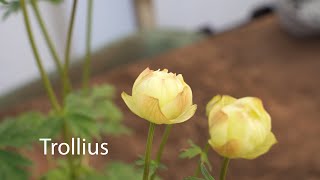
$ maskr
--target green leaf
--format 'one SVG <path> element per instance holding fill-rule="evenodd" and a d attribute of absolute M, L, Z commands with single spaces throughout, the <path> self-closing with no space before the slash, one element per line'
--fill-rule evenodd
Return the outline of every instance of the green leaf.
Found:
<path fill-rule="evenodd" d="M 50 2 L 56 5 L 57 4 L 59 4 L 64 1 L 62 0 L 47 0 Z"/>
<path fill-rule="evenodd" d="M 46 174 L 42 176 L 41 180 L 68 180 L 72 179 L 71 176 L 71 170 L 67 160 L 65 159 L 58 159 L 58 165 L 56 168 L 52 169 L 49 170 Z M 87 166 L 80 165 L 80 161 L 78 160 L 80 159 L 75 159 L 75 164 L 79 164 L 79 165 L 75 166 L 74 167 L 74 171 L 77 176 L 77 180 L 90 180 L 92 179 L 97 180 L 101 180 L 105 179 L 105 176 L 94 169 Z"/>
<path fill-rule="evenodd" d="M 150 162 L 150 177 L 157 169 L 162 170 L 168 169 L 167 168 L 164 164 L 160 163 L 156 162 L 158 161 L 152 160 Z M 140 155 L 138 160 L 134 163 L 138 166 L 142 168 L 141 169 L 144 167 L 145 163 L 145 157 Z M 158 177 L 156 177 L 156 179 L 161 179 Z"/>
<path fill-rule="evenodd" d="M 0 150 L 0 179 L 6 180 L 6 179 L 10 180 L 9 179 L 15 180 L 13 179 L 22 180 L 27 180 L 29 176 L 29 174 L 26 170 L 26 167 L 31 165 L 33 163 L 27 159 L 16 153 L 2 150 Z"/>
<path fill-rule="evenodd" d="M 126 163 L 118 162 L 112 162 L 108 164 L 106 168 L 106 178 L 104 179 L 113 180 L 141 180 L 143 172 L 132 165 Z"/>
<path fill-rule="evenodd" d="M 68 125 L 70 128 L 73 135 L 79 137 L 89 139 L 87 140 L 91 141 L 93 137 L 98 138 L 99 138 L 99 127 L 97 123 L 95 122 L 93 118 L 84 114 L 69 114 L 66 116 Z"/>
<path fill-rule="evenodd" d="M 52 138 L 59 133 L 62 126 L 62 119 L 54 115 L 50 115 L 49 117 L 45 117 L 43 114 L 35 112 L 28 112 L 21 115 L 14 117 L 7 118 L 2 122 L 0 124 L 0 147 L 14 147 L 31 146 L 33 142 L 37 142 L 41 138 L 50 137 Z"/>
<path fill-rule="evenodd" d="M 200 162 L 208 166 L 209 169 L 212 170 L 212 167 L 210 162 L 208 158 L 208 156 L 206 152 L 202 152 L 200 156 Z"/>
<path fill-rule="evenodd" d="M 18 0 L 9 1 L 9 2 L 4 0 L 0 0 L 2 1 L 0 2 L 4 4 L 4 6 L 0 8 L 4 9 L 3 14 L 3 20 L 7 19 L 11 14 L 17 13 L 20 9 L 20 1 Z"/>
<path fill-rule="evenodd" d="M 62 130 L 64 121 L 63 122 L 63 117 L 55 115 L 50 115 L 50 116 L 46 118 L 46 119 L 39 128 L 38 132 L 39 134 L 38 136 L 43 138 L 46 137 L 54 138 L 58 135 L 59 135 Z"/>
<path fill-rule="evenodd" d="M 5 146 L 15 147 L 19 147 L 27 145 L 32 145 L 32 143 L 38 141 L 39 138 L 43 136 L 47 136 L 49 131 L 48 131 L 44 129 L 45 125 L 44 123 L 48 123 L 48 127 L 51 123 L 46 121 L 46 117 L 39 113 L 33 112 L 28 112 L 16 117 L 6 118 L 4 121 L 0 123 L 0 146 L 7 147 Z"/>
<path fill-rule="evenodd" d="M 201 167 L 200 165 L 201 169 L 201 171 L 203 175 L 205 178 L 205 180 L 214 180 L 214 179 L 210 174 L 203 163 L 201 163 Z"/>
<path fill-rule="evenodd" d="M 65 104 L 65 114 L 68 121 L 71 119 L 70 125 L 75 126 L 72 129 L 76 135 L 83 135 L 87 137 L 93 136 L 99 138 L 101 134 L 107 134 L 114 135 L 127 134 L 130 132 L 129 129 L 122 124 L 122 114 L 118 107 L 112 102 L 112 100 L 115 91 L 113 87 L 109 85 L 104 85 L 102 86 L 97 86 L 93 88 L 88 90 L 75 92 L 70 94 L 66 97 Z M 83 122 L 86 125 L 82 125 Z"/>
<path fill-rule="evenodd" d="M 195 157 L 199 155 L 200 156 L 202 152 L 202 151 L 201 147 L 200 147 L 195 144 L 190 140 L 188 142 L 190 146 L 190 147 L 182 151 L 184 152 L 180 153 L 179 157 L 183 159 L 187 158 L 190 159 Z"/>
<path fill-rule="evenodd" d="M 0 0 L 0 3 L 4 4 L 8 4 L 9 3 L 5 0 Z"/>
<path fill-rule="evenodd" d="M 41 180 L 58 180 L 56 179 L 63 180 L 67 180 L 71 179 L 69 178 L 71 174 L 69 173 L 71 172 L 69 167 L 68 164 L 67 160 L 63 159 L 58 159 L 57 161 L 58 166 L 56 168 L 50 169 L 47 173 L 42 176 Z"/>
<path fill-rule="evenodd" d="M 204 179 L 196 177 L 188 177 L 184 178 L 184 180 L 204 180 Z"/>

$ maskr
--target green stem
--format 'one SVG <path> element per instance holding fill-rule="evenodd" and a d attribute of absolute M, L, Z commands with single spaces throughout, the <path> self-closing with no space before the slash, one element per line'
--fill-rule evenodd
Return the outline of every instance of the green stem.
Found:
<path fill-rule="evenodd" d="M 202 163 L 200 159 L 198 165 L 198 166 L 195 172 L 195 177 L 198 177 L 200 175 L 201 169 L 201 163 Z M 207 143 L 202 151 L 203 151 L 203 153 L 207 154 L 210 147 L 210 145 L 211 144 Z"/>
<path fill-rule="evenodd" d="M 150 157 L 152 146 L 153 139 L 155 127 L 155 124 L 150 122 L 148 134 L 147 142 L 146 146 L 145 159 L 144 167 L 143 180 L 148 180 L 149 178 L 150 162 Z"/>
<path fill-rule="evenodd" d="M 40 72 L 41 77 L 45 88 L 49 97 L 51 104 L 55 110 L 56 111 L 58 112 L 61 111 L 61 108 L 58 102 L 54 92 L 50 81 L 45 71 L 41 61 L 39 53 L 36 46 L 34 38 L 32 32 L 26 6 L 25 1 L 26 0 L 20 0 L 21 5 L 23 13 L 25 25 L 27 30 L 28 36 L 31 46 L 34 55 L 36 60 L 36 63 Z"/>
<path fill-rule="evenodd" d="M 87 8 L 87 23 L 86 40 L 86 50 L 85 61 L 83 69 L 83 88 L 86 89 L 88 88 L 89 84 L 90 75 L 91 63 L 91 41 L 92 27 L 92 23 L 93 5 L 93 0 L 88 0 L 87 3 L 88 3 Z"/>
<path fill-rule="evenodd" d="M 66 80 L 68 80 L 69 72 L 70 56 L 70 52 L 72 40 L 72 36 L 74 24 L 75 17 L 77 4 L 78 0 L 74 0 L 73 2 L 71 14 L 69 25 L 68 29 L 66 46 L 65 55 L 65 61 L 63 73 L 63 77 L 64 91 L 64 96 L 66 96 L 69 92 L 71 89 L 71 84 Z"/>
<path fill-rule="evenodd" d="M 165 131 L 163 135 L 159 149 L 156 156 L 156 162 L 159 166 L 160 163 L 164 148 L 167 142 L 168 138 L 169 137 L 172 126 L 171 124 L 170 124 L 166 126 Z M 155 176 L 156 178 L 157 169 L 156 169 L 151 176 L 150 180 L 154 180 Z"/>
<path fill-rule="evenodd" d="M 58 71 L 61 77 L 62 77 L 63 73 L 63 68 L 61 63 L 61 59 L 60 59 L 56 50 L 54 46 L 46 28 L 43 20 L 39 10 L 37 0 L 31 0 L 31 4 L 33 9 L 38 23 L 40 27 L 46 42 L 48 46 L 49 50 L 56 65 Z"/>
<path fill-rule="evenodd" d="M 44 36 L 46 42 L 48 46 L 49 50 L 56 65 L 56 67 L 60 76 L 62 80 L 62 86 L 64 86 L 64 84 L 70 84 L 70 80 L 68 76 L 64 77 L 63 68 L 62 63 L 61 65 L 62 60 L 60 59 L 52 41 L 47 30 L 44 22 L 40 13 L 38 5 L 37 0 L 31 0 L 31 4 L 33 9 L 38 23 Z M 65 77 L 65 81 L 64 79 Z"/>
<path fill-rule="evenodd" d="M 225 180 L 226 179 L 227 171 L 230 160 L 229 158 L 225 157 L 224 158 L 221 171 L 220 172 L 220 180 Z"/>
<path fill-rule="evenodd" d="M 67 160 L 70 171 L 70 177 L 68 177 L 72 180 L 76 180 L 77 178 L 75 170 L 75 166 L 72 155 L 69 152 L 67 155 Z M 68 126 L 67 121 L 68 120 L 64 118 L 63 129 L 62 135 L 64 142 L 67 142 L 71 143 L 71 139 Z"/>

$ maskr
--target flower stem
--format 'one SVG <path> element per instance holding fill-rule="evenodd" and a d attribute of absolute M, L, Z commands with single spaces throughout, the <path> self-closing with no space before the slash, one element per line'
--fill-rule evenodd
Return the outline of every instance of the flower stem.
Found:
<path fill-rule="evenodd" d="M 93 6 L 93 0 L 88 0 L 87 3 L 87 21 L 86 40 L 86 50 L 85 61 L 83 69 L 83 88 L 86 89 L 88 88 L 89 84 L 90 75 L 91 63 L 91 43 L 92 25 Z"/>
<path fill-rule="evenodd" d="M 67 38 L 65 54 L 65 61 L 63 73 L 63 81 L 64 87 L 63 85 L 64 91 L 64 96 L 66 96 L 69 92 L 71 89 L 71 84 L 67 81 L 69 73 L 70 56 L 70 52 L 72 40 L 72 36 L 74 24 L 75 17 L 77 6 L 77 4 L 78 0 L 74 0 L 73 3 L 72 7 L 71 16 L 69 24 Z"/>
<path fill-rule="evenodd" d="M 64 71 L 63 67 L 61 63 L 62 61 L 59 57 L 57 52 L 51 39 L 48 32 L 39 10 L 38 4 L 37 0 L 31 0 L 31 5 L 35 14 L 37 21 L 40 27 L 44 37 L 47 44 L 52 57 L 55 63 L 59 74 L 62 81 L 62 86 L 64 86 L 64 82 L 65 84 L 70 84 L 70 80 L 68 76 L 64 77 L 64 73 L 62 72 Z M 63 78 L 64 78 L 66 79 L 64 80 Z M 63 81 L 67 81 L 65 82 Z"/>
<path fill-rule="evenodd" d="M 198 177 L 199 176 L 201 171 L 201 166 L 202 162 L 203 161 L 199 160 L 198 166 L 195 172 L 195 177 Z M 210 147 L 209 143 L 207 143 L 202 151 L 203 151 L 203 153 L 207 154 Z"/>
<path fill-rule="evenodd" d="M 155 127 L 156 125 L 154 123 L 150 122 L 148 134 L 146 148 L 145 156 L 144 171 L 143 176 L 143 180 L 148 180 L 149 178 L 150 162 L 150 157 L 152 146 L 153 139 Z"/>
<path fill-rule="evenodd" d="M 32 50 L 35 57 L 36 63 L 40 72 L 41 77 L 45 88 L 49 97 L 51 104 L 55 110 L 55 111 L 60 112 L 61 110 L 61 108 L 58 102 L 54 92 L 50 81 L 46 73 L 42 64 L 40 56 L 36 46 L 32 31 L 31 29 L 30 22 L 26 6 L 25 0 L 20 0 L 21 5 L 23 13 L 24 20 L 28 35 L 29 40 L 31 45 Z"/>
<path fill-rule="evenodd" d="M 56 50 L 54 46 L 46 28 L 43 20 L 39 10 L 37 0 L 31 0 L 31 5 L 35 14 L 37 21 L 40 27 L 46 42 L 48 46 L 49 50 L 56 65 L 56 67 L 61 77 L 62 77 L 63 73 L 63 68 L 61 63 L 61 59 L 60 59 Z"/>
<path fill-rule="evenodd" d="M 220 172 L 220 180 L 225 180 L 226 179 L 227 171 L 230 160 L 229 158 L 225 157 L 224 158 L 221 171 Z"/>
<path fill-rule="evenodd" d="M 163 135 L 162 139 L 158 152 L 157 151 L 156 162 L 158 164 L 160 164 L 161 159 L 165 145 L 166 145 L 168 138 L 169 137 L 172 126 L 171 124 L 170 124 L 166 126 L 165 131 Z M 149 179 L 154 180 L 155 177 L 157 172 L 157 169 L 156 169 L 151 176 L 151 178 Z"/>

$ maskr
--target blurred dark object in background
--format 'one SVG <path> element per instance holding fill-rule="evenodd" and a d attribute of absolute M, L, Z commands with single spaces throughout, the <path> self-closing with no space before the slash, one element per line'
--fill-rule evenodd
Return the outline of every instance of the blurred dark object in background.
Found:
<path fill-rule="evenodd" d="M 255 9 L 252 14 L 251 17 L 252 20 L 263 17 L 267 15 L 269 15 L 273 13 L 274 11 L 274 6 L 270 5 L 264 5 L 266 6 L 262 6 Z"/>
<path fill-rule="evenodd" d="M 198 32 L 199 33 L 203 35 L 210 36 L 214 35 L 215 34 L 215 30 L 212 28 L 208 26 L 204 26 L 200 28 Z"/>
<path fill-rule="evenodd" d="M 276 4 L 276 12 L 280 18 L 280 22 L 286 31 L 293 35 L 298 37 L 302 37 L 320 35 L 320 0 L 279 0 Z"/>

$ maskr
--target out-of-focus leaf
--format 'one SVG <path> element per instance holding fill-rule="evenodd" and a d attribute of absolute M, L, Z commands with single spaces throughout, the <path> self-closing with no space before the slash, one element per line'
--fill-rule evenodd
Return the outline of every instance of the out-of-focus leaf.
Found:
<path fill-rule="evenodd" d="M 88 136 L 93 136 L 99 139 L 99 134 L 104 134 L 117 135 L 129 133 L 129 129 L 124 126 L 121 121 L 122 119 L 122 114 L 121 112 L 112 101 L 113 96 L 115 91 L 113 87 L 109 85 L 104 85 L 102 86 L 97 86 L 93 88 L 88 90 L 75 92 L 68 95 L 65 101 L 65 112 L 67 121 L 72 120 L 71 125 L 75 125 L 75 127 L 71 127 L 75 132 L 76 134 Z M 86 125 L 82 125 L 83 122 Z"/>
<path fill-rule="evenodd" d="M 100 138 L 99 135 L 99 127 L 96 121 L 91 117 L 84 114 L 67 114 L 66 119 L 67 119 L 66 122 L 68 123 L 68 127 L 70 128 L 73 135 L 78 137 L 87 138 L 90 142 L 92 138 Z"/>
<path fill-rule="evenodd" d="M 188 142 L 190 146 L 190 147 L 184 150 L 180 153 L 179 157 L 183 159 L 187 158 L 190 159 L 195 157 L 199 155 L 201 155 L 202 151 L 201 147 L 200 147 L 195 144 L 190 140 Z"/>
<path fill-rule="evenodd" d="M 208 166 L 209 170 L 212 170 L 212 167 L 210 161 L 209 161 L 207 153 L 203 152 L 202 152 L 200 156 L 200 162 L 203 163 L 203 164 Z"/>
<path fill-rule="evenodd" d="M 3 20 L 4 20 L 10 16 L 12 14 L 17 13 L 20 9 L 20 2 L 19 0 L 15 0 L 9 1 L 1 0 L 1 3 L 5 5 L 1 7 L 0 8 L 3 9 L 3 18 L 2 16 Z"/>
<path fill-rule="evenodd" d="M 41 126 L 42 122 L 44 121 L 44 117 L 39 113 L 29 112 L 16 117 L 6 118 L 0 125 L 0 146 L 7 146 L 20 147 L 24 145 L 29 144 L 37 140 L 38 131 L 37 127 Z"/>
<path fill-rule="evenodd" d="M 9 3 L 5 0 L 0 0 L 0 3 L 4 4 L 8 4 Z"/>
<path fill-rule="evenodd" d="M 56 179 L 63 180 L 69 180 L 70 178 L 70 170 L 68 165 L 67 160 L 63 159 L 59 159 L 57 162 L 58 166 L 55 168 L 49 170 L 41 179 L 42 180 L 58 180 Z"/>
<path fill-rule="evenodd" d="M 201 163 L 201 167 L 200 165 L 202 174 L 205 178 L 205 180 L 215 180 L 210 174 L 203 163 Z"/>
<path fill-rule="evenodd" d="M 151 160 L 150 163 L 150 173 L 148 174 L 152 175 L 157 169 L 162 170 L 168 169 L 167 168 L 164 164 L 156 162 L 155 160 Z M 144 167 L 145 163 L 145 157 L 143 156 L 139 156 L 139 159 L 134 163 L 138 166 L 142 168 Z M 161 179 L 158 177 L 156 177 L 156 179 Z"/>
<path fill-rule="evenodd" d="M 27 159 L 16 153 L 2 150 L 0 150 L 0 179 L 7 180 L 26 180 L 29 178 L 29 174 L 26 170 L 26 167 L 31 165 L 33 163 Z"/>
<path fill-rule="evenodd" d="M 141 180 L 142 178 L 143 172 L 132 165 L 120 162 L 112 162 L 106 166 L 106 179 L 111 180 Z"/>
<path fill-rule="evenodd" d="M 52 137 L 58 133 L 61 125 L 61 120 L 58 118 L 53 116 L 48 118 L 40 113 L 32 112 L 28 112 L 16 117 L 7 118 L 2 122 L 0 124 L 0 146 L 5 147 L 7 146 L 12 147 L 19 147 L 27 145 L 32 145 L 33 142 L 37 142 L 39 138 L 44 137 Z"/>
<path fill-rule="evenodd" d="M 54 4 L 59 4 L 64 1 L 62 0 L 47 0 L 50 2 Z"/>
<path fill-rule="evenodd" d="M 204 180 L 204 179 L 196 177 L 188 177 L 184 178 L 184 180 Z"/>

